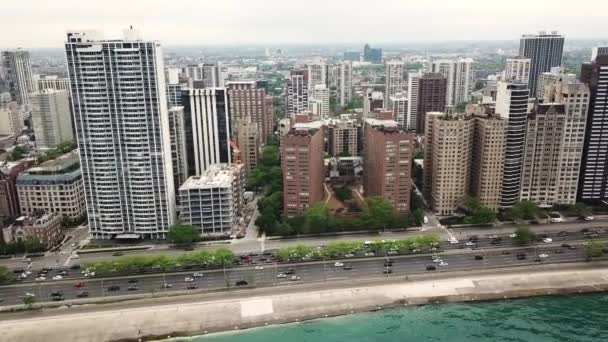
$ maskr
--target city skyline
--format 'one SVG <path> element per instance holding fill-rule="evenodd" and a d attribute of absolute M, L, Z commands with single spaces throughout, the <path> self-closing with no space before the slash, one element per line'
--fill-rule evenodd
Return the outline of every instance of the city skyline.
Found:
<path fill-rule="evenodd" d="M 151 1 L 144 16 L 138 3 L 125 3 L 114 0 L 87 4 L 86 15 L 70 1 L 61 0 L 50 3 L 38 0 L 27 2 L 10 1 L 5 7 L 6 19 L 0 25 L 0 30 L 8 32 L 18 25 L 17 18 L 28 18 L 30 29 L 16 35 L 3 35 L 0 41 L 1 48 L 26 47 L 53 47 L 62 45 L 62 38 L 67 31 L 76 29 L 99 28 L 107 32 L 108 37 L 114 36 L 124 27 L 132 25 L 147 33 L 144 39 L 156 39 L 168 45 L 261 44 L 358 43 L 366 41 L 381 43 L 438 40 L 515 40 L 523 33 L 556 30 L 568 33 L 569 38 L 592 38 L 605 36 L 608 31 L 603 33 L 596 28 L 603 27 L 602 17 L 591 13 L 605 13 L 608 5 L 600 0 L 566 3 L 557 7 L 547 0 L 532 3 L 519 0 L 497 9 L 496 4 L 467 0 L 456 3 L 446 2 L 432 5 L 410 1 L 382 0 L 374 4 L 374 12 L 369 12 L 369 4 L 359 3 L 332 3 L 310 0 L 295 7 L 290 4 L 274 0 L 261 4 L 237 0 L 208 3 L 187 2 L 176 6 L 160 0 Z M 483 25 L 484 30 L 479 30 L 480 22 L 457 20 L 462 16 L 487 17 L 500 12 L 500 25 Z M 335 29 L 357 21 L 358 30 L 345 30 Z M 428 15 L 433 15 L 433 31 L 427 28 Z M 121 15 L 116 15 L 116 8 L 121 8 Z"/>

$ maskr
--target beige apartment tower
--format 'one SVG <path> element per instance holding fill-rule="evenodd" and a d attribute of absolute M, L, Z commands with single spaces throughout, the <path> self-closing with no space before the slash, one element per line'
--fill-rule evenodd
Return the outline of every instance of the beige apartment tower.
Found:
<path fill-rule="evenodd" d="M 250 175 L 257 165 L 260 155 L 260 147 L 259 126 L 255 123 L 251 122 L 251 118 L 244 118 L 238 120 L 236 123 L 237 143 L 241 156 L 241 161 L 244 165 L 246 175 Z"/>

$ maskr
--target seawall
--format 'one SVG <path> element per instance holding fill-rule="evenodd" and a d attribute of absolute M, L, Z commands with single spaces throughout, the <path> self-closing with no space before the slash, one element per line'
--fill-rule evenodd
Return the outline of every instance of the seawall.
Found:
<path fill-rule="evenodd" d="M 451 278 L 424 279 L 413 277 L 407 280 L 393 278 L 391 283 L 358 285 L 354 283 L 342 284 L 338 288 L 334 283 L 241 291 L 225 294 L 183 296 L 174 299 L 133 301 L 103 305 L 94 305 L 20 313 L 11 317 L 6 314 L 0 317 L 1 340 L 16 342 L 38 342 L 127 341 L 149 340 L 177 336 L 192 335 L 298 321 L 408 305 L 515 298 L 545 295 L 600 292 L 608 290 L 608 267 L 590 268 L 584 265 L 561 265 L 561 269 L 540 269 L 531 267 L 482 273 L 456 274 Z"/>

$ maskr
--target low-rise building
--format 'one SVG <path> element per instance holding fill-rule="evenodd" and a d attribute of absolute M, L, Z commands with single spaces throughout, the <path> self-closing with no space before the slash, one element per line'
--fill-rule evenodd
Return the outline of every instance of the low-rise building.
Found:
<path fill-rule="evenodd" d="M 86 207 L 83 180 L 77 152 L 71 152 L 52 160 L 46 161 L 38 166 L 30 168 L 19 175 L 16 180 L 16 187 L 22 215 L 33 215 L 38 212 L 52 212 L 76 220 L 83 218 L 86 213 Z"/>
<path fill-rule="evenodd" d="M 212 164 L 199 176 L 191 176 L 179 189 L 180 222 L 193 225 L 200 228 L 200 236 L 229 236 L 238 228 L 239 219 L 242 215 L 245 176 L 242 164 Z"/>
<path fill-rule="evenodd" d="M 54 213 L 46 213 L 36 216 L 22 216 L 16 219 L 14 223 L 7 227 L 2 229 L 3 238 L 5 243 L 23 241 L 31 239 L 36 239 L 43 243 L 50 248 L 61 242 L 63 236 L 61 230 L 61 216 Z"/>
<path fill-rule="evenodd" d="M 0 222 L 9 219 L 13 219 L 20 216 L 20 208 L 16 186 L 16 181 L 19 174 L 34 164 L 34 159 L 25 159 L 20 161 L 10 162 L 4 161 L 0 163 Z"/>

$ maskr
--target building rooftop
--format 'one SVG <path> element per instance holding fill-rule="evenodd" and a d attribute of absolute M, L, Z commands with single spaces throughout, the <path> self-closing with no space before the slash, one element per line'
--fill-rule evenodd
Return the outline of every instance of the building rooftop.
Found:
<path fill-rule="evenodd" d="M 385 120 L 373 118 L 367 118 L 366 117 L 365 122 L 373 127 L 380 127 L 378 126 L 387 127 L 398 127 L 397 121 L 393 120 Z"/>
<path fill-rule="evenodd" d="M 215 164 L 210 166 L 201 176 L 193 176 L 187 179 L 179 189 L 180 191 L 185 190 L 191 190 L 224 187 L 231 187 L 234 178 L 235 172 L 239 172 L 242 167 L 240 164 Z"/>
<path fill-rule="evenodd" d="M 293 126 L 294 129 L 299 130 L 319 129 L 324 125 L 324 121 L 318 120 L 320 121 L 313 121 L 304 123 L 300 122 L 301 123 L 295 123 Z"/>

